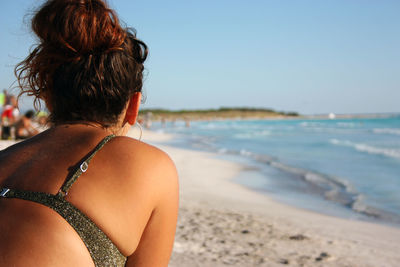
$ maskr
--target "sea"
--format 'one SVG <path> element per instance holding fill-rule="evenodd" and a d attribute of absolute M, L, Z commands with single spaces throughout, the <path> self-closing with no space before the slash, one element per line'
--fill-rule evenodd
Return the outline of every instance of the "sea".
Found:
<path fill-rule="evenodd" d="M 233 180 L 253 190 L 264 193 L 278 201 L 301 208 L 330 215 L 359 220 L 371 221 L 400 227 L 400 115 L 394 115 L 382 118 L 309 119 L 248 120 L 228 120 L 192 121 L 189 128 L 184 122 L 172 122 L 153 124 L 153 130 L 174 134 L 175 138 L 168 142 L 169 145 L 205 151 L 215 152 L 218 157 L 243 164 L 247 168 Z"/>

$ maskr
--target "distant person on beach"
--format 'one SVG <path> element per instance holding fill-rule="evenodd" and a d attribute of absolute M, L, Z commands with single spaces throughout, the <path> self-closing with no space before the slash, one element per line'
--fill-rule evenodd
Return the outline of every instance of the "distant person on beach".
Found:
<path fill-rule="evenodd" d="M 188 128 L 190 128 L 190 122 L 189 118 L 184 117 L 186 118 L 184 118 L 185 123 L 185 127 Z"/>
<path fill-rule="evenodd" d="M 0 93 L 0 109 L 1 111 L 3 107 L 6 103 L 7 95 L 7 91 L 5 90 L 4 89 L 2 93 Z"/>
<path fill-rule="evenodd" d="M 17 100 L 15 96 L 11 95 L 12 96 L 8 96 L 6 101 L 7 103 L 4 107 L 4 108 L 1 114 L 1 139 L 5 140 L 10 139 L 14 137 L 12 132 L 14 124 L 18 119 L 20 114 L 17 105 Z"/>
<path fill-rule="evenodd" d="M 47 112 L 43 111 L 39 111 L 36 116 L 37 128 L 40 132 L 45 130 L 49 127 L 47 126 L 49 117 Z"/>
<path fill-rule="evenodd" d="M 0 114 L 1 114 L 3 110 L 3 106 L 5 105 L 6 99 L 6 95 L 7 93 L 5 89 L 2 94 L 1 92 L 0 95 Z M 2 133 L 2 124 L 0 119 L 0 137 Z"/>
<path fill-rule="evenodd" d="M 32 124 L 32 120 L 35 114 L 33 110 L 28 110 L 20 119 L 15 125 L 15 139 L 26 139 L 31 137 L 39 133 L 39 132 Z"/>
<path fill-rule="evenodd" d="M 152 114 L 151 112 L 147 112 L 144 116 L 144 125 L 146 129 L 150 129 L 152 125 Z"/>
<path fill-rule="evenodd" d="M 148 53 L 146 44 L 139 40 L 133 30 L 121 26 L 116 14 L 102 0 L 51 0 L 45 2 L 33 15 L 32 28 L 39 41 L 27 58 L 15 68 L 21 92 L 35 96 L 35 104 L 41 98 L 49 110 L 49 128 L 35 136 L 0 151 L 0 266 L 164 266 L 168 266 L 175 234 L 178 205 L 178 180 L 174 164 L 165 153 L 154 147 L 125 136 L 136 120 L 141 98 L 144 63 Z"/>

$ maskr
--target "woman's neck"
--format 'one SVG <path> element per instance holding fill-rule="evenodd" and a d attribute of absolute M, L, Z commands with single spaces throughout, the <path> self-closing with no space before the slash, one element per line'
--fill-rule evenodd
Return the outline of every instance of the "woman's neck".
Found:
<path fill-rule="evenodd" d="M 68 128 L 69 130 L 84 131 L 92 131 L 103 132 L 107 134 L 107 135 L 112 134 L 119 136 L 120 135 L 125 135 L 124 132 L 124 128 L 126 127 L 121 127 L 116 125 L 114 126 L 106 127 L 98 123 L 93 122 L 81 121 L 75 121 L 71 122 L 68 122 L 58 123 L 52 126 L 51 128 L 58 129 L 64 129 Z"/>

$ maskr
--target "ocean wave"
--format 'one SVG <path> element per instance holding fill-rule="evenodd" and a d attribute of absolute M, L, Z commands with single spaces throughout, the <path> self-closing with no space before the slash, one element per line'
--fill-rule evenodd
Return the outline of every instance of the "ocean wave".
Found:
<path fill-rule="evenodd" d="M 374 131 L 372 132 L 379 134 L 387 134 L 400 135 L 400 128 L 376 128 L 372 130 Z"/>
<path fill-rule="evenodd" d="M 218 150 L 219 153 L 241 155 L 261 163 L 269 165 L 286 173 L 291 174 L 301 179 L 317 188 L 319 188 L 321 192 L 334 191 L 340 191 L 344 194 L 355 195 L 356 191 L 350 182 L 344 179 L 319 173 L 314 171 L 293 166 L 280 162 L 279 160 L 273 157 L 266 155 L 257 154 L 249 151 L 245 149 L 241 149 L 240 151 L 234 151 L 223 148 Z"/>
<path fill-rule="evenodd" d="M 398 224 L 400 223 L 400 217 L 399 215 L 392 212 L 380 209 L 367 204 L 366 202 L 366 198 L 364 195 L 360 194 L 355 199 L 352 205 L 351 206 L 352 210 L 365 215 L 379 219 L 385 220 L 391 222 Z"/>
<path fill-rule="evenodd" d="M 304 124 L 306 125 L 301 125 L 302 127 L 301 126 L 302 131 L 307 132 L 319 133 L 324 134 L 355 134 L 363 130 L 354 126 L 349 126 L 350 124 L 346 126 L 332 125 L 322 125 L 314 124 L 316 125 Z"/>
<path fill-rule="evenodd" d="M 332 176 L 301 168 L 287 165 L 274 159 L 269 158 L 268 164 L 273 167 L 285 172 L 293 175 L 304 181 L 309 185 L 313 192 L 317 193 L 322 197 L 327 200 L 349 208 L 353 206 L 355 199 L 358 199 L 359 194 L 352 184 L 348 181 L 344 179 L 334 176 Z"/>
<path fill-rule="evenodd" d="M 366 203 L 366 197 L 358 192 L 350 182 L 339 177 L 331 176 L 308 170 L 296 167 L 290 166 L 274 160 L 268 156 L 269 161 L 269 165 L 296 176 L 302 179 L 306 182 L 313 188 L 312 192 L 316 192 L 325 199 L 351 209 L 355 212 L 376 219 L 381 219 L 392 222 L 400 223 L 400 216 L 391 212 L 371 206 Z"/>
<path fill-rule="evenodd" d="M 328 200 L 347 206 L 351 206 L 352 203 L 355 196 L 358 194 L 354 187 L 350 182 L 346 180 L 341 178 L 320 173 L 310 170 L 288 165 L 283 163 L 272 157 L 264 155 L 248 154 L 250 156 L 254 159 L 258 161 L 269 165 L 282 171 L 293 175 L 304 181 L 310 185 L 318 192 Z"/>
<path fill-rule="evenodd" d="M 310 127 L 323 126 L 327 125 L 325 123 L 317 122 L 302 122 L 298 124 L 302 127 Z"/>
<path fill-rule="evenodd" d="M 352 209 L 357 212 L 360 213 L 373 217 L 378 218 L 383 217 L 381 211 L 372 207 L 367 205 L 365 202 L 365 196 L 361 194 L 357 196 L 351 206 Z"/>
<path fill-rule="evenodd" d="M 254 153 L 248 151 L 244 149 L 241 149 L 240 151 L 240 155 L 245 156 L 250 156 Z"/>
<path fill-rule="evenodd" d="M 400 150 L 398 149 L 393 149 L 376 147 L 369 145 L 361 143 L 355 143 L 347 140 L 343 140 L 331 139 L 330 142 L 331 143 L 335 145 L 351 147 L 361 152 L 365 152 L 369 154 L 373 154 L 382 155 L 388 157 L 400 159 Z"/>
<path fill-rule="evenodd" d="M 355 123 L 349 122 L 337 122 L 337 124 L 336 122 L 337 126 L 344 127 L 354 128 L 356 125 Z"/>
<path fill-rule="evenodd" d="M 227 148 L 220 148 L 219 150 L 218 148 L 218 153 L 221 154 L 227 154 L 228 150 Z"/>
<path fill-rule="evenodd" d="M 234 134 L 234 138 L 241 139 L 249 139 L 259 137 L 265 137 L 271 135 L 271 132 L 268 130 L 260 130 L 262 131 L 257 131 L 244 133 L 240 133 Z"/>
<path fill-rule="evenodd" d="M 309 185 L 313 192 L 319 195 L 325 199 L 351 209 L 355 212 L 374 218 L 387 220 L 393 222 L 400 223 L 400 217 L 397 215 L 371 206 L 366 203 L 366 197 L 358 192 L 349 181 L 336 176 L 332 176 L 301 168 L 285 164 L 273 157 L 266 155 L 256 154 L 244 149 L 238 151 L 222 148 L 217 151 L 222 154 L 240 155 L 255 160 L 260 163 L 267 164 L 272 167 L 280 170 L 291 175 L 295 178 L 301 179 Z M 332 143 L 340 143 L 341 141 L 334 139 L 333 138 Z"/>

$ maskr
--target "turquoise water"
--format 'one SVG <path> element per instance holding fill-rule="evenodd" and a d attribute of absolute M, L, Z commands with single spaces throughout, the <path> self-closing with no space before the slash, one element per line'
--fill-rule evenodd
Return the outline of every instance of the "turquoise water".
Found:
<path fill-rule="evenodd" d="M 193 148 L 218 152 L 221 156 L 249 163 L 257 170 L 258 175 L 250 175 L 240 181 L 254 189 L 271 193 L 281 200 L 315 210 L 333 214 L 342 209 L 370 218 L 400 224 L 400 116 L 387 118 L 361 119 L 309 120 L 269 120 L 192 122 L 190 128 L 186 128 L 183 124 L 159 126 L 160 130 L 180 135 L 175 144 Z"/>

